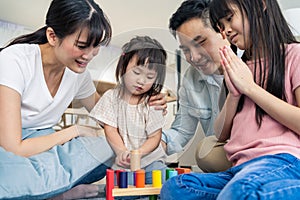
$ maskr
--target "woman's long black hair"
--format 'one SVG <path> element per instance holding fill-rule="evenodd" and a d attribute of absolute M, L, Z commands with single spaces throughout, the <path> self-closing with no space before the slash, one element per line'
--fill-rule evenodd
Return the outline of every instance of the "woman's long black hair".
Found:
<path fill-rule="evenodd" d="M 285 89 L 285 68 L 286 44 L 297 43 L 297 42 L 290 29 L 286 21 L 276 0 L 213 0 L 210 5 L 210 17 L 211 23 L 214 29 L 219 32 L 225 27 L 218 21 L 234 12 L 230 6 L 230 4 L 236 5 L 241 11 L 243 17 L 249 21 L 250 30 L 250 34 L 248 39 L 246 40 L 251 41 L 251 47 L 245 50 L 245 54 L 244 61 L 251 60 L 255 60 L 254 75 L 254 79 L 256 83 L 278 98 L 286 100 Z M 256 105 L 256 120 L 260 127 L 265 112 L 260 107 Z M 244 98 L 241 98 L 238 108 L 238 113 L 243 107 Z"/>
<path fill-rule="evenodd" d="M 46 30 L 49 26 L 53 29 L 56 35 L 59 39 L 63 39 L 67 36 L 72 34 L 79 30 L 86 28 L 90 31 L 89 32 L 86 45 L 89 46 L 93 45 L 95 47 L 99 45 L 106 45 L 110 43 L 112 32 L 111 25 L 100 7 L 92 0 L 53 0 L 51 3 L 46 16 L 46 25 L 38 30 L 32 33 L 20 36 L 16 38 L 5 47 L 0 50 L 5 48 L 14 44 L 26 43 L 33 44 L 44 44 L 48 42 L 46 35 Z"/>

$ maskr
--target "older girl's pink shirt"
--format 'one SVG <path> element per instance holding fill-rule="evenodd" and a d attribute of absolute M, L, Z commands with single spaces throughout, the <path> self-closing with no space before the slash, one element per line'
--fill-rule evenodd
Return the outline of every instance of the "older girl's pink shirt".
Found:
<path fill-rule="evenodd" d="M 300 139 L 298 134 L 285 127 L 266 114 L 263 118 L 262 124 L 260 128 L 258 126 L 255 119 L 255 104 L 251 99 L 245 96 L 245 100 L 243 108 L 241 112 L 237 113 L 234 119 L 230 139 L 224 148 L 230 161 L 232 161 L 235 166 L 254 158 L 265 155 L 271 155 L 281 153 L 288 153 L 293 155 L 298 158 L 300 158 Z M 287 48 L 285 79 L 285 87 L 287 102 L 295 106 L 298 106 L 295 98 L 294 91 L 300 84 L 300 44 L 290 44 Z M 254 63 L 249 62 L 248 65 L 250 69 L 254 69 Z"/>

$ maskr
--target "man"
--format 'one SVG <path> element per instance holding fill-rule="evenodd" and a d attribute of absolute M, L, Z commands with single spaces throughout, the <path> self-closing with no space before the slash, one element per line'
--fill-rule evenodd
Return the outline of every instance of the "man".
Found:
<path fill-rule="evenodd" d="M 163 131 L 162 141 L 166 148 L 167 155 L 183 151 L 185 146 L 194 135 L 199 122 L 202 127 L 206 137 L 199 145 L 196 154 L 196 158 L 199 168 L 206 172 L 211 171 L 220 171 L 229 168 L 231 165 L 225 156 L 222 143 L 218 143 L 214 133 L 213 124 L 220 110 L 219 103 L 222 107 L 226 96 L 223 81 L 222 68 L 220 63 L 221 59 L 219 52 L 219 48 L 230 44 L 227 40 L 223 39 L 221 34 L 214 31 L 210 23 L 208 10 L 209 0 L 185 0 L 170 19 L 169 28 L 174 37 L 179 41 L 181 50 L 182 50 L 187 61 L 190 65 L 184 74 L 179 92 L 179 109 L 170 129 Z"/>

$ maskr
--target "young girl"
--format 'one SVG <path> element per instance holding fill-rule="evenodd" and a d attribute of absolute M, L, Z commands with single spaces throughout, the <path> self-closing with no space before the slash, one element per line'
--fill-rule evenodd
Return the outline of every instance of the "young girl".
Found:
<path fill-rule="evenodd" d="M 155 40 L 147 36 L 142 37 L 137 36 L 124 45 L 122 49 L 123 53 L 120 57 L 116 70 L 115 76 L 118 83 L 117 87 L 106 92 L 91 112 L 90 116 L 96 119 L 104 128 L 107 140 L 114 151 L 116 155 L 115 163 L 112 169 L 126 169 L 130 167 L 130 150 L 138 150 L 142 156 L 141 163 L 141 168 L 144 168 L 146 172 L 146 183 L 151 183 L 151 176 L 152 170 L 157 169 L 164 171 L 165 167 L 164 160 L 165 155 L 160 143 L 161 136 L 164 123 L 164 117 L 161 111 L 158 111 L 148 106 L 149 98 L 153 95 L 160 93 L 165 79 L 166 67 L 166 53 L 160 43 Z"/>
<path fill-rule="evenodd" d="M 161 194 L 162 199 L 176 199 L 178 195 L 187 195 L 189 199 L 223 199 L 227 200 L 242 199 L 300 199 L 300 193 L 300 126 L 299 122 L 300 116 L 300 70 L 298 66 L 300 61 L 300 48 L 292 34 L 281 12 L 276 0 L 212 0 L 210 11 L 212 25 L 230 40 L 232 44 L 245 51 L 245 60 L 247 65 L 241 60 L 227 47 L 220 49 L 225 78 L 229 93 L 224 106 L 216 122 L 215 130 L 221 142 L 229 139 L 225 147 L 228 158 L 235 166 L 224 172 L 204 174 L 195 174 L 179 176 L 169 181 L 163 186 Z"/>

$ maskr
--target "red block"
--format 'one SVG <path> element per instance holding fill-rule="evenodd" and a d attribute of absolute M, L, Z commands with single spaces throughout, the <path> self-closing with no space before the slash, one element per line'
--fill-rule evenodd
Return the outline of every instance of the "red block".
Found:
<path fill-rule="evenodd" d="M 178 173 L 179 174 L 183 174 L 192 172 L 191 171 L 191 169 L 187 168 L 175 168 L 175 169 Z"/>
<path fill-rule="evenodd" d="M 106 175 L 106 200 L 114 200 L 114 198 L 112 194 L 112 191 L 114 187 L 114 170 L 108 169 L 107 168 Z"/>

